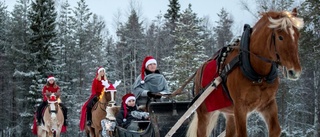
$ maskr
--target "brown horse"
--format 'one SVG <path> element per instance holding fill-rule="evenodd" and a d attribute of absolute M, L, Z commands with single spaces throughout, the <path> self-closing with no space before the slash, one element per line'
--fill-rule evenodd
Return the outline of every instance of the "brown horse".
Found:
<path fill-rule="evenodd" d="M 101 125 L 101 121 L 106 118 L 113 120 L 113 107 L 112 110 L 110 108 L 114 106 L 115 103 L 114 98 L 116 94 L 116 90 L 114 89 L 121 83 L 117 81 L 113 85 L 108 83 L 108 81 L 103 81 L 103 85 L 105 86 L 102 91 L 100 97 L 99 95 L 99 100 L 94 106 L 91 112 L 92 114 L 92 122 L 91 126 L 86 126 L 86 133 L 91 137 L 100 137 L 101 135 L 102 128 Z M 108 112 L 108 115 L 112 115 L 111 116 L 107 116 L 107 114 Z M 112 90 L 111 88 L 112 86 Z"/>
<path fill-rule="evenodd" d="M 194 137 L 208 137 L 214 127 L 220 112 L 223 113 L 226 119 L 226 137 L 247 137 L 247 131 L 246 127 L 247 123 L 247 117 L 250 112 L 255 111 L 259 112 L 264 119 L 268 128 L 270 137 L 279 137 L 281 132 L 280 125 L 278 119 L 278 111 L 275 98 L 278 88 L 280 80 L 277 74 L 277 67 L 281 65 L 285 77 L 291 80 L 297 80 L 301 73 L 301 68 L 298 53 L 298 47 L 299 31 L 303 26 L 303 20 L 297 17 L 297 10 L 294 8 L 292 12 L 283 11 L 281 12 L 270 11 L 261 14 L 262 16 L 254 26 L 253 28 L 248 29 L 247 33 L 248 39 L 242 36 L 241 41 L 233 46 L 230 46 L 231 50 L 228 50 L 225 60 L 223 59 L 218 73 L 223 79 L 222 84 L 224 84 L 232 101 L 232 105 L 224 108 L 209 112 L 205 103 L 201 104 L 194 115 L 189 127 L 187 136 Z M 195 94 L 199 94 L 205 87 L 201 85 L 201 78 L 205 77 L 199 68 L 195 76 Z M 247 45 L 247 49 L 240 44 Z M 233 60 L 238 58 L 239 61 L 233 61 Z"/>
<path fill-rule="evenodd" d="M 64 122 L 64 118 L 61 107 L 58 104 L 58 102 L 61 102 L 56 99 L 56 98 L 55 94 L 53 93 L 48 98 L 48 104 L 49 104 L 45 110 L 43 117 L 44 123 L 44 124 L 37 127 L 38 131 L 37 132 L 38 137 L 60 137 L 61 130 Z"/>

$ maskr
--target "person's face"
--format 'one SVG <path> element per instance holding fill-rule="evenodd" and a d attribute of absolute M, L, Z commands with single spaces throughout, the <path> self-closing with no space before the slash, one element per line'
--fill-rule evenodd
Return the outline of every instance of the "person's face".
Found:
<path fill-rule="evenodd" d="M 53 84 L 54 82 L 53 78 L 52 80 L 51 78 L 48 82 L 50 83 L 48 84 Z"/>
<path fill-rule="evenodd" d="M 149 71 L 154 72 L 155 72 L 157 68 L 157 64 L 156 63 L 152 63 L 148 65 L 147 68 Z"/>
<path fill-rule="evenodd" d="M 103 70 L 99 71 L 99 75 L 102 76 L 106 75 L 105 74 L 105 72 L 106 71 Z"/>
<path fill-rule="evenodd" d="M 136 100 L 132 99 L 128 101 L 127 105 L 131 107 L 135 106 L 135 101 Z"/>

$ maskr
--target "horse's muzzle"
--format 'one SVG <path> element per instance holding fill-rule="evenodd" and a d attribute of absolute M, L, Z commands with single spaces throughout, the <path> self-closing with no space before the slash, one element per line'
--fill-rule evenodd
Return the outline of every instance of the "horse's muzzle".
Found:
<path fill-rule="evenodd" d="M 292 69 L 288 69 L 285 67 L 283 67 L 283 71 L 285 78 L 289 79 L 290 80 L 294 80 L 294 81 L 299 79 L 299 78 L 301 75 L 301 71 L 295 71 L 295 70 L 291 68 Z"/>

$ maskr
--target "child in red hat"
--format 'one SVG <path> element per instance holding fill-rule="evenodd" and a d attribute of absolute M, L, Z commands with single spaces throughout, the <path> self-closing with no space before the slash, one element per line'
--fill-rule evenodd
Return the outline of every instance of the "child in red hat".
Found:
<path fill-rule="evenodd" d="M 122 97 L 122 104 L 120 110 L 121 111 L 117 114 L 116 119 L 118 126 L 120 126 L 124 128 L 127 128 L 130 124 L 132 120 L 144 120 L 148 119 L 149 115 L 149 114 L 145 112 L 141 112 L 137 111 L 137 107 L 135 102 L 136 100 L 134 94 L 128 93 Z"/>

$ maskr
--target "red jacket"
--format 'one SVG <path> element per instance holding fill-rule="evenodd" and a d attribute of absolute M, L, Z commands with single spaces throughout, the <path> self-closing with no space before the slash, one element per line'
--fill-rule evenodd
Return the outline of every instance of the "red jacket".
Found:
<path fill-rule="evenodd" d="M 58 86 L 54 86 L 54 84 L 48 84 L 50 85 L 45 85 L 42 91 L 43 99 L 43 101 L 47 101 L 47 99 L 46 94 L 45 96 L 46 91 L 53 93 L 55 93 L 59 91 L 60 87 Z"/>
<path fill-rule="evenodd" d="M 103 86 L 101 81 L 100 81 L 96 78 L 95 78 L 92 83 L 92 90 L 91 88 L 92 93 L 90 97 L 91 98 L 96 95 L 96 96 L 100 96 L 102 91 L 104 87 L 104 84 Z M 101 80 L 103 80 L 106 78 L 102 77 Z"/>

